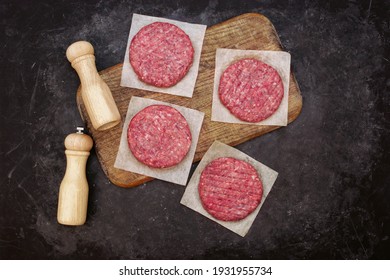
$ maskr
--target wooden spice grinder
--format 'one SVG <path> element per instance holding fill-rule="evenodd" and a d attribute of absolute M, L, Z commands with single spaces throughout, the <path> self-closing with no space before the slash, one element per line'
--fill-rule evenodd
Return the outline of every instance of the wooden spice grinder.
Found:
<path fill-rule="evenodd" d="M 89 191 L 88 184 L 86 177 L 86 163 L 91 149 L 93 145 L 93 141 L 91 137 L 83 133 L 83 128 L 77 127 L 78 132 L 70 134 L 65 138 L 65 141 L 67 164 L 65 175 L 60 185 L 58 205 L 57 219 L 60 224 L 76 226 L 85 224 L 87 214 L 88 196 Z"/>
<path fill-rule="evenodd" d="M 102 131 L 116 126 L 120 121 L 120 114 L 111 93 L 110 89 L 100 76 L 97 71 L 95 63 L 94 48 L 89 42 L 83 41 L 78 41 L 69 46 L 66 52 L 67 58 L 78 74 L 81 82 L 81 93 L 84 105 L 92 123 L 94 129 Z"/>

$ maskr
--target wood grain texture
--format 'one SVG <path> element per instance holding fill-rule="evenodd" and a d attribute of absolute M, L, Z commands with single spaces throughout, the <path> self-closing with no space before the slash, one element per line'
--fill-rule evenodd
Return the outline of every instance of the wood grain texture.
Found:
<path fill-rule="evenodd" d="M 80 87 L 77 93 L 77 102 L 80 113 L 86 124 L 95 142 L 95 149 L 103 170 L 113 184 L 123 187 L 132 187 L 153 179 L 148 177 L 114 168 L 114 164 L 118 149 L 124 120 L 129 102 L 132 96 L 140 96 L 167 102 L 191 108 L 204 112 L 205 116 L 193 162 L 199 161 L 207 150 L 215 140 L 234 146 L 279 128 L 279 126 L 262 126 L 224 123 L 211 121 L 211 110 L 216 48 L 263 50 L 283 50 L 280 41 L 273 25 L 267 18 L 260 14 L 247 13 L 208 28 L 206 33 L 202 50 L 198 77 L 192 99 L 188 98 L 130 88 L 120 87 L 122 64 L 116 65 L 100 72 L 100 74 L 111 90 L 123 120 L 120 125 L 106 131 L 100 131 L 94 130 L 88 117 L 80 95 Z M 291 71 L 289 90 L 288 120 L 289 124 L 299 116 L 302 106 L 302 99 L 298 85 Z"/>
<path fill-rule="evenodd" d="M 79 41 L 70 45 L 66 51 L 66 55 L 69 61 L 78 74 L 81 82 L 82 88 L 81 95 L 89 118 L 93 126 L 97 130 L 106 130 L 119 124 L 120 120 L 120 114 L 109 88 L 98 73 L 95 64 L 94 48 L 89 42 L 83 41 Z"/>
<path fill-rule="evenodd" d="M 85 223 L 87 215 L 88 199 L 89 188 L 86 176 L 86 165 L 88 157 L 93 146 L 93 141 L 91 137 L 82 133 L 72 133 L 66 137 L 65 141 L 67 164 L 65 175 L 60 185 L 58 202 L 57 219 L 58 223 L 73 226 L 82 225 Z"/>

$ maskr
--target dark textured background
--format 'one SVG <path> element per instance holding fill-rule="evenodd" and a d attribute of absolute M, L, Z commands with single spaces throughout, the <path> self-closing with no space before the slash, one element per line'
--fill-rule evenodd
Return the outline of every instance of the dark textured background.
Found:
<path fill-rule="evenodd" d="M 390 259 L 390 163 L 389 158 L 390 112 L 389 1 L 370 0 L 360 1 L 184 1 L 176 0 L 154 1 L 2 1 L 0 5 L 1 132 L 0 139 L 0 259 L 242 259 Z M 260 12 L 272 21 L 286 50 L 292 54 L 292 65 L 304 99 L 302 114 L 290 125 L 238 146 L 240 150 L 280 172 L 275 185 L 247 236 L 242 238 L 180 204 L 184 187 L 156 180 L 132 189 L 122 189 L 111 184 L 105 176 L 93 150 L 87 167 L 90 195 L 87 224 L 81 227 L 66 227 L 56 223 L 58 189 L 66 168 L 63 139 L 79 125 L 83 125 L 76 107 L 75 93 L 79 83 L 77 75 L 65 58 L 65 49 L 74 41 L 84 39 L 94 44 L 98 70 L 122 63 L 132 14 L 137 13 L 203 24 L 212 25 L 246 12 Z"/>

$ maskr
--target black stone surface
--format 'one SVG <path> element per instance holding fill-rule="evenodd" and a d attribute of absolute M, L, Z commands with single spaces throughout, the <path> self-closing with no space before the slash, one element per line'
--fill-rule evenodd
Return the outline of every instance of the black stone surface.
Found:
<path fill-rule="evenodd" d="M 390 255 L 390 163 L 389 159 L 390 113 L 389 1 L 370 0 L 358 1 L 183 1 L 177 0 L 155 1 L 74 1 L 0 1 L 1 112 L 0 160 L 0 259 L 389 259 Z M 87 166 L 87 172 L 90 189 L 88 220 L 83 227 L 66 227 L 56 223 L 58 188 L 65 172 L 64 137 L 83 124 L 76 107 L 75 93 L 80 81 L 64 55 L 67 46 L 78 39 L 89 40 L 94 46 L 99 71 L 123 61 L 132 12 L 210 25 L 247 12 L 260 12 L 272 21 L 286 50 L 292 54 L 292 67 L 301 89 L 304 101 L 302 113 L 296 121 L 288 126 L 238 146 L 240 150 L 278 171 L 280 175 L 255 222 L 246 237 L 242 238 L 180 204 L 184 187 L 156 180 L 132 189 L 122 189 L 111 184 L 105 176 L 93 150 Z"/>

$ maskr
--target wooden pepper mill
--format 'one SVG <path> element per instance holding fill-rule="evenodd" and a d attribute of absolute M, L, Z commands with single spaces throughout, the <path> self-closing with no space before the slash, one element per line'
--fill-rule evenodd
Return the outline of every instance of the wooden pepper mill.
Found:
<path fill-rule="evenodd" d="M 83 225 L 86 220 L 88 200 L 88 195 L 89 191 L 88 184 L 86 177 L 86 163 L 91 149 L 93 145 L 93 141 L 91 137 L 83 133 L 83 128 L 77 127 L 78 132 L 70 134 L 65 138 L 65 141 L 67 164 L 65 175 L 60 185 L 58 206 L 57 219 L 60 224 L 77 226 L 75 225 Z"/>
<path fill-rule="evenodd" d="M 84 104 L 91 121 L 94 129 L 99 130 L 105 130 L 116 126 L 120 121 L 120 114 L 111 93 L 110 89 L 100 76 L 97 71 L 95 63 L 94 48 L 89 42 L 83 41 L 78 41 L 69 46 L 66 52 L 67 58 L 78 74 L 81 82 L 81 93 Z"/>

